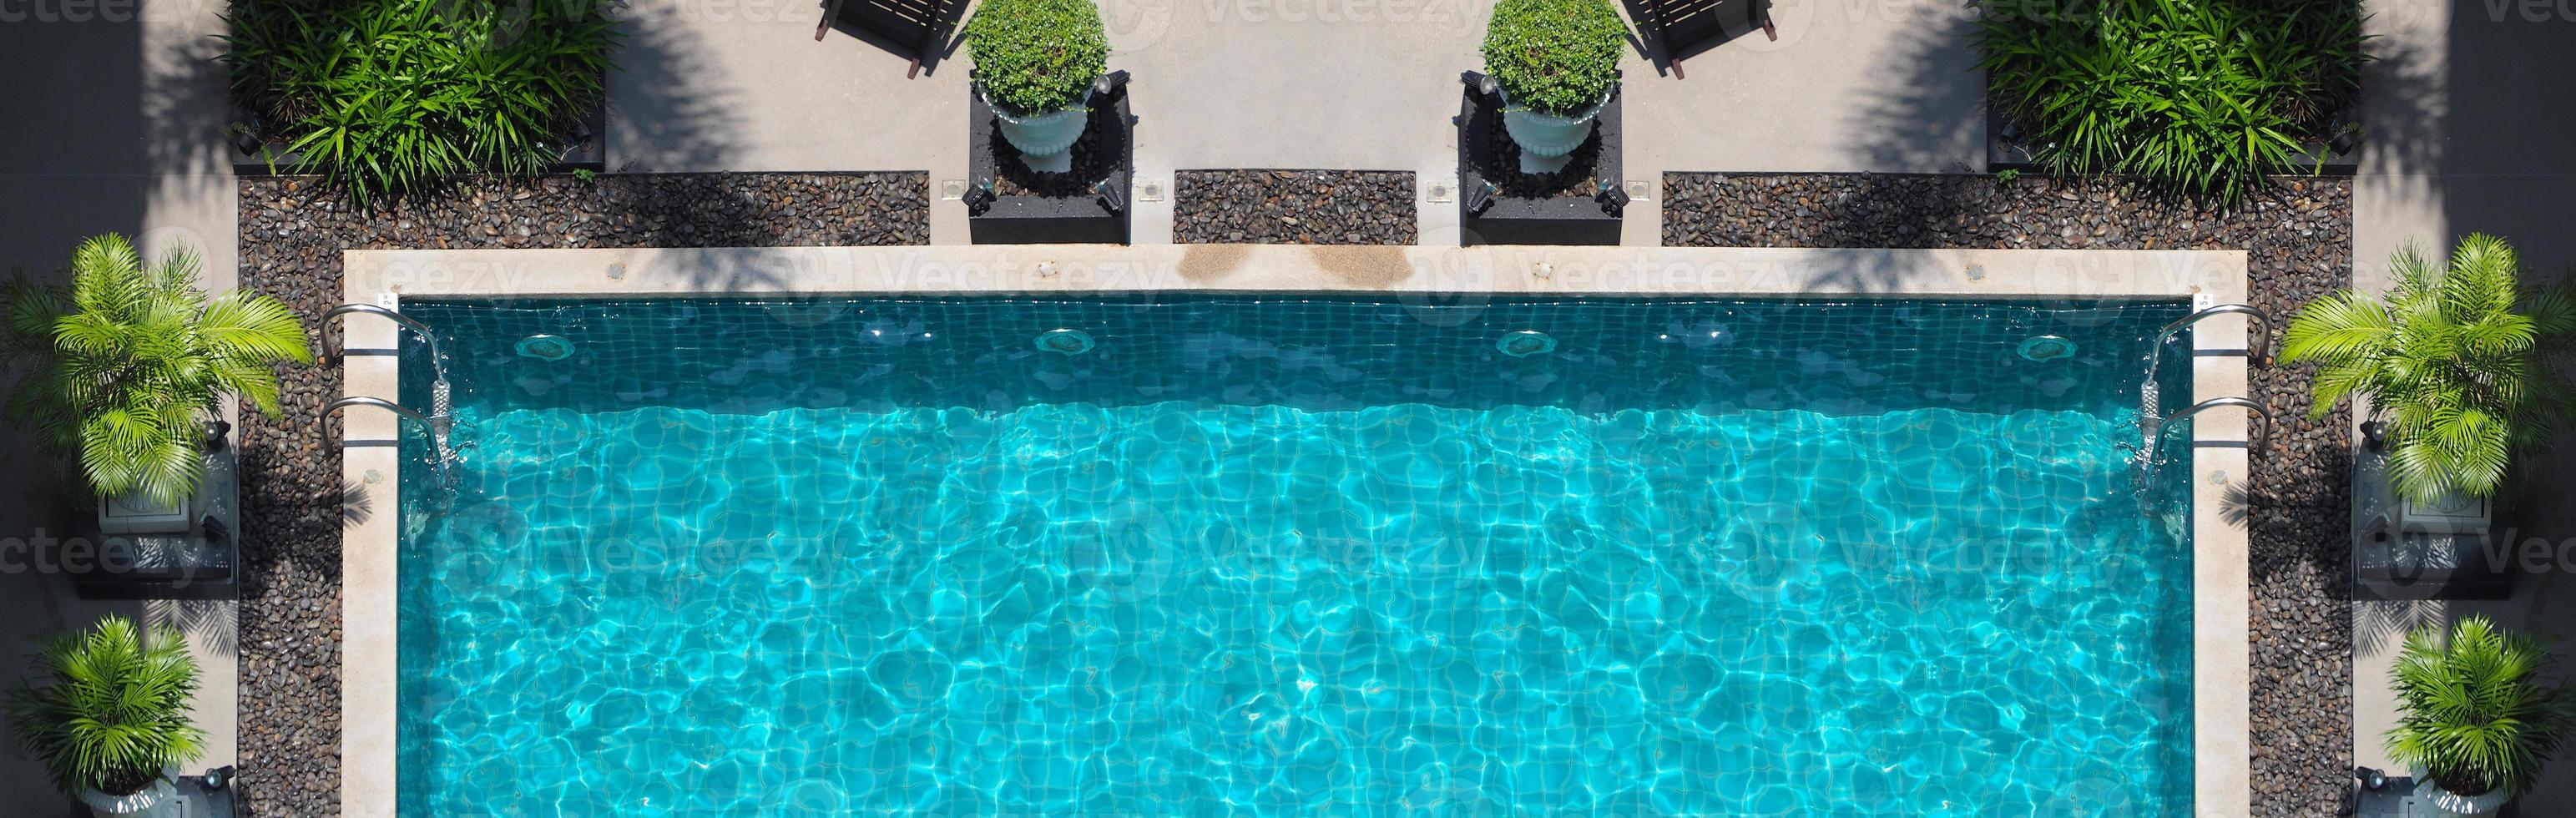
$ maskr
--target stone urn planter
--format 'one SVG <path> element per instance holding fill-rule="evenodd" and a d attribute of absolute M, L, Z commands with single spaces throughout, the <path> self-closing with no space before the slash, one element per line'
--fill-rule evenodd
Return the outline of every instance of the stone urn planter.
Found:
<path fill-rule="evenodd" d="M 165 768 L 162 775 L 142 790 L 132 794 L 117 796 L 94 790 L 82 790 L 77 797 L 98 818 L 174 818 L 179 814 L 177 792 L 173 780 L 179 772 L 174 768 Z"/>
<path fill-rule="evenodd" d="M 1016 116 L 986 95 L 983 100 L 992 108 L 1001 136 L 1020 152 L 1023 161 L 1031 170 L 1044 173 L 1062 173 L 1071 171 L 1073 157 L 1071 148 L 1084 134 L 1090 115 L 1090 93 L 1086 93 L 1080 103 L 1066 109 L 1028 116 Z"/>
<path fill-rule="evenodd" d="M 2511 800 L 2511 795 L 2500 788 L 2476 795 L 2464 795 L 2444 790 L 2427 770 L 2418 769 L 2413 771 L 2413 778 L 2419 782 L 2415 795 L 2451 816 L 2485 816 L 2494 815 Z"/>
<path fill-rule="evenodd" d="M 1571 160 L 1572 152 L 1590 138 L 1603 107 L 1608 103 L 1611 94 L 1605 94 L 1600 101 L 1570 115 L 1549 114 L 1512 103 L 1507 92 L 1501 92 L 1503 103 L 1503 121 L 1505 130 L 1519 149 L 1519 169 L 1526 174 L 1547 174 L 1563 170 Z"/>
<path fill-rule="evenodd" d="M 1611 0 L 1496 0 L 1481 49 L 1487 70 L 1499 93 L 1505 132 L 1519 148 L 1519 172 L 1531 175 L 1553 174 L 1568 166 L 1571 154 L 1591 136 L 1596 118 L 1615 93 L 1629 32 Z"/>
<path fill-rule="evenodd" d="M 1095 95 L 1100 92 L 1109 50 L 1104 24 L 1095 0 L 983 0 L 966 26 L 964 42 L 973 65 L 970 73 L 976 95 L 991 112 L 1004 140 L 1020 152 L 1024 165 L 1034 172 L 1056 174 L 1071 172 L 1074 160 L 1071 149 L 1084 135 Z"/>

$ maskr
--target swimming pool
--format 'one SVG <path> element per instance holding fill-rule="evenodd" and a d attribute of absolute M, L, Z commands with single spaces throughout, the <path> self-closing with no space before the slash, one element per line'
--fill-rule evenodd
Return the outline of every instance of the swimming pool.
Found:
<path fill-rule="evenodd" d="M 409 814 L 1831 814 L 2179 814 L 2192 800 L 2191 564 L 2180 468 L 2139 489 L 2129 465 L 2145 340 L 2184 304 L 1160 295 L 1129 297 L 417 302 L 403 308 L 444 336 L 466 448 L 452 500 L 426 467 L 402 470 L 399 800 Z M 559 338 L 562 361 L 519 354 L 532 336 Z M 407 402 L 423 402 L 428 366 L 404 365 Z"/>

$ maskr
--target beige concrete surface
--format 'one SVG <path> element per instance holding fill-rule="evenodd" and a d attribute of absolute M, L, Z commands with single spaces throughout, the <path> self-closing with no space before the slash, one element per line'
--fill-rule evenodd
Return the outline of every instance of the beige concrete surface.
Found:
<path fill-rule="evenodd" d="M 235 187 L 220 133 L 228 117 L 221 67 L 208 59 L 219 52 L 222 4 L 213 0 L 142 0 L 138 3 L 0 3 L 0 73 L 8 77 L 0 136 L 0 268 L 50 278 L 86 236 L 115 231 L 134 238 L 148 255 L 185 247 L 203 256 L 203 284 L 219 291 L 235 283 Z M 206 675 L 193 718 L 210 734 L 209 755 L 189 771 L 235 762 L 234 604 L 228 601 L 85 602 L 74 597 L 69 578 L 29 563 L 23 551 L 0 552 L 0 669 L 0 685 L 13 685 L 30 671 L 28 636 L 79 629 L 112 612 L 183 627 Z M 0 544 L 65 533 L 85 514 L 55 478 L 55 468 L 14 424 L 0 428 Z M 10 736 L 0 753 L 0 811 L 13 815 L 60 815 L 70 808 L 17 740 Z"/>
<path fill-rule="evenodd" d="M 2374 56 L 2364 82 L 2368 137 L 2355 187 L 2355 284 L 2374 291 L 2387 286 L 2387 256 L 2411 242 L 2437 258 L 2466 232 L 2490 232 L 2511 241 L 2533 270 L 2561 276 L 2576 262 L 2576 153 L 2567 149 L 2576 118 L 2576 12 L 2560 5 L 2454 0 L 2366 0 Z M 2353 605 L 2355 758 L 2357 764 L 2389 769 L 2383 736 L 2398 714 L 2387 680 L 2405 632 L 2421 626 L 2444 626 L 2462 616 L 2483 612 L 2507 626 L 2576 639 L 2576 586 L 2561 578 L 2576 566 L 2553 558 L 2542 572 L 2522 577 L 2512 599 L 2496 602 L 2358 602 Z M 2576 505 L 2567 486 L 2576 483 L 2576 436 L 2563 436 L 2549 457 L 2515 539 L 2537 539 L 2552 549 L 2576 540 Z M 2540 805 L 2576 805 L 2576 761 L 2563 752 L 2525 803 L 2526 815 Z M 2557 650 L 2562 665 L 2576 666 L 2576 641 Z"/>
<path fill-rule="evenodd" d="M 2362 171 L 2356 179 L 2356 263 L 2363 285 L 2383 284 L 2387 255 L 2410 241 L 2438 251 L 2467 232 L 2482 231 L 2506 237 L 2540 270 L 2557 272 L 2576 262 L 2576 231 L 2569 231 L 2567 214 L 2576 208 L 2576 152 L 2567 151 L 2567 135 L 2576 129 L 2576 63 L 2576 11 L 2560 5 L 2458 0 L 2369 0 L 2372 62 L 2364 79 L 2367 129 Z"/>
<path fill-rule="evenodd" d="M 0 270 L 21 268 L 40 273 L 59 268 L 80 238 L 110 231 L 136 237 L 149 254 L 184 246 L 202 254 L 208 287 L 229 288 L 234 280 L 235 188 L 221 131 L 230 118 L 221 66 L 210 59 L 221 52 L 221 4 L 210 0 L 144 0 L 137 4 L 102 4 L 75 14 L 52 4 L 0 7 L 0 65 L 12 79 L 6 95 L 8 124 L 0 129 L 0 212 L 10 227 L 0 231 Z"/>
<path fill-rule="evenodd" d="M 377 304 L 383 296 L 684 294 L 1189 290 L 1691 294 L 1826 294 L 2027 298 L 2034 299 L 2209 296 L 2222 303 L 2243 297 L 2243 251 L 1568 247 L 1564 246 L 1356 247 L 1284 245 L 978 245 L 961 247 L 839 247 L 370 250 L 344 253 L 347 299 Z M 352 345 L 390 345 L 391 329 L 383 321 L 351 323 Z M 2242 346 L 2241 337 L 2217 342 Z"/>
<path fill-rule="evenodd" d="M 372 514 L 342 528 L 342 667 L 341 810 L 351 816 L 394 816 L 397 775 L 397 670 L 398 608 L 390 602 L 398 598 L 398 514 Z M 373 508 L 397 508 L 393 494 L 398 475 L 400 421 L 389 412 L 354 407 L 343 411 L 343 484 L 357 487 Z M 397 357 L 384 355 L 344 357 L 344 394 L 396 398 Z M 395 339 L 392 323 L 379 319 L 351 321 L 348 342 L 352 349 L 393 348 Z"/>
<path fill-rule="evenodd" d="M 1169 185 L 1175 170 L 1301 168 L 1414 171 L 1420 184 L 1456 177 L 1455 124 L 1462 71 L 1482 69 L 1479 47 L 1492 4 L 1486 0 L 1103 0 L 1113 70 L 1131 71 L 1138 180 Z M 1685 59 L 1686 80 L 1673 77 L 1658 42 L 1633 40 L 1623 67 L 1628 139 L 1622 177 L 1657 183 L 1663 170 L 1965 172 L 1982 170 L 1981 81 L 1972 69 L 1959 6 L 1929 0 L 1789 0 L 1775 7 L 1781 38 L 1743 37 Z M 631 12 L 622 71 L 611 79 L 610 168 L 622 171 L 929 169 L 934 181 L 963 178 L 969 62 L 956 38 L 914 79 L 903 77 L 907 61 L 877 44 L 836 31 L 819 44 L 810 39 L 819 4 L 792 0 L 644 0 Z M 1168 243 L 1171 200 L 1136 202 L 1135 243 Z M 1627 213 L 1627 244 L 1657 244 L 1658 198 L 1649 197 Z M 963 205 L 934 199 L 933 243 L 964 243 Z M 1425 203 L 1424 244 L 1455 243 L 1455 220 Z"/>
<path fill-rule="evenodd" d="M 936 244 L 967 241 L 963 205 L 936 200 L 937 181 L 966 176 L 967 65 L 931 56 L 916 79 L 906 79 L 908 60 L 875 43 L 835 29 L 818 43 L 813 36 L 823 8 L 812 0 L 637 0 L 623 12 L 626 39 L 608 83 L 607 167 L 614 172 L 804 171 L 928 170 L 931 177 L 932 239 Z"/>

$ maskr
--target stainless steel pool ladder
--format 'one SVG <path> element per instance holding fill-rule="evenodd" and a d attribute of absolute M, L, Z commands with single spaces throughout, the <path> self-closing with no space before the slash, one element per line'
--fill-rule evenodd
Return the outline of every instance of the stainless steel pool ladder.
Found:
<path fill-rule="evenodd" d="M 429 434 L 433 447 L 433 461 L 440 484 L 444 489 L 453 490 L 457 455 L 450 438 L 453 425 L 452 418 L 444 414 L 423 414 L 418 411 L 385 399 L 371 396 L 349 396 L 334 401 L 323 408 L 322 415 L 327 415 L 347 407 L 364 406 L 382 409 L 419 424 Z"/>
<path fill-rule="evenodd" d="M 2251 322 L 2248 353 L 2254 363 L 2268 363 L 2267 350 L 2269 319 L 2263 312 L 2245 304 L 2224 304 L 2199 310 L 2165 325 L 2150 341 L 2145 354 L 2140 416 L 2142 425 L 2148 425 L 2146 420 L 2160 416 L 2160 398 L 2157 378 L 2164 345 L 2178 332 L 2208 318 L 2230 314 L 2247 316 Z"/>
<path fill-rule="evenodd" d="M 393 321 L 400 326 L 411 329 L 423 339 L 429 348 L 433 376 L 430 418 L 448 418 L 452 412 L 452 387 L 444 367 L 444 357 L 435 334 L 425 324 L 391 309 L 370 304 L 350 303 L 329 310 L 321 317 L 324 322 L 349 314 L 363 314 L 379 316 Z M 329 351 L 336 355 L 345 351 L 345 340 L 339 349 Z M 330 336 L 325 333 L 326 342 Z"/>
<path fill-rule="evenodd" d="M 2145 491 L 2153 482 L 2163 459 L 2159 456 L 2162 437 L 2174 424 L 2207 410 L 2226 407 L 2242 408 L 2249 411 L 2249 436 L 2254 426 L 2269 422 L 2263 405 L 2244 397 L 2220 397 L 2204 400 L 2165 416 L 2142 415 L 2139 422 L 2141 437 L 2134 464 L 2134 480 L 2141 491 L 2141 503 L 2145 502 Z"/>
<path fill-rule="evenodd" d="M 2207 399 L 2163 417 L 2142 416 L 2140 421 L 2142 444 L 2145 454 L 2152 455 L 2161 436 L 2174 423 L 2210 409 L 2226 407 L 2235 407 L 2249 410 L 2249 420 L 2257 424 L 2265 422 L 2267 418 L 2264 406 L 2244 397 L 2221 397 Z"/>

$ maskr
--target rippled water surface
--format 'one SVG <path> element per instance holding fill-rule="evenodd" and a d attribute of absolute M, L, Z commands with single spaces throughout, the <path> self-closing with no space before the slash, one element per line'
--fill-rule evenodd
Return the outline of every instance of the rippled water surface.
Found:
<path fill-rule="evenodd" d="M 2180 305 L 1693 302 L 1430 302 L 1167 297 L 1104 301 L 968 299 L 410 304 L 449 344 L 467 448 L 453 500 L 417 467 L 404 472 L 401 776 L 403 809 L 417 815 L 2173 815 L 2190 809 L 2189 564 L 2176 476 L 2140 492 L 2128 463 L 2145 337 Z M 539 332 L 572 341 L 575 356 L 554 363 L 514 355 L 512 344 Z M 2073 340 L 2076 357 L 2033 363 L 2014 349 L 2039 334 Z M 1494 343 L 1520 329 L 1549 333 L 1554 351 L 1512 358 Z M 1097 343 L 1080 356 L 1040 351 L 1037 337 L 1077 328 Z M 420 395 L 426 359 L 406 359 L 407 395 Z"/>

